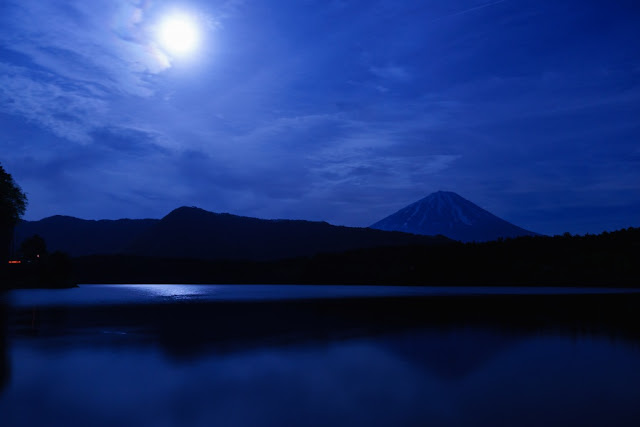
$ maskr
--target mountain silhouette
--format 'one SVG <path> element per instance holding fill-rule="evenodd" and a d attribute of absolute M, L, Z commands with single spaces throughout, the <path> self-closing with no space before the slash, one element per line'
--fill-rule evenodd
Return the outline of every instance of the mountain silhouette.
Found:
<path fill-rule="evenodd" d="M 16 248 L 27 238 L 36 234 L 44 238 L 49 251 L 63 251 L 72 256 L 78 256 L 94 254 L 114 254 L 123 252 L 133 236 L 140 234 L 160 220 L 154 219 L 87 220 L 66 216 L 56 215 L 37 221 L 22 221 L 16 226 L 15 233 Z"/>
<path fill-rule="evenodd" d="M 369 228 L 388 231 L 398 231 L 422 235 L 442 235 L 463 242 L 479 242 L 495 240 L 499 238 L 510 238 L 522 236 L 534 236 L 538 234 L 514 225 L 492 214 L 453 192 L 438 191 L 420 200 L 373 224 Z"/>
<path fill-rule="evenodd" d="M 447 239 L 410 235 L 412 234 L 331 225 L 325 222 L 316 222 L 300 220 L 267 220 L 222 213 L 214 213 L 194 207 L 182 207 L 173 211 L 140 235 L 126 248 L 126 253 L 135 255 L 214 259 L 241 259 L 266 260 L 305 256 L 329 252 L 342 252 L 354 249 L 415 244 L 416 245 L 444 243 Z"/>
<path fill-rule="evenodd" d="M 376 247 L 414 245 L 429 245 L 448 242 L 447 238 L 439 238 L 361 228 L 335 226 L 327 223 L 298 220 L 267 220 L 222 213 L 215 213 L 194 207 L 181 207 L 171 212 L 162 219 L 85 220 L 67 216 L 55 216 L 36 221 L 22 221 L 16 228 L 16 242 L 18 247 L 24 239 L 36 234 L 44 238 L 50 252 L 58 250 L 66 252 L 73 256 L 121 254 L 146 256 L 180 258 L 266 260 L 314 255 L 319 253 L 342 252 L 349 250 Z"/>

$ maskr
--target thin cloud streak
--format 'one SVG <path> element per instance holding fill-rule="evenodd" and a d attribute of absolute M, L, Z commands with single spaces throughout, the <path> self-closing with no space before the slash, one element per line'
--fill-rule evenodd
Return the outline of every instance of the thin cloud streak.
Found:
<path fill-rule="evenodd" d="M 507 0 L 499 0 L 497 1 L 481 5 L 467 9 L 457 12 L 436 18 L 429 22 L 433 23 L 444 20 L 450 18 L 470 13 L 479 10 L 494 6 L 503 3 L 507 2 Z"/>

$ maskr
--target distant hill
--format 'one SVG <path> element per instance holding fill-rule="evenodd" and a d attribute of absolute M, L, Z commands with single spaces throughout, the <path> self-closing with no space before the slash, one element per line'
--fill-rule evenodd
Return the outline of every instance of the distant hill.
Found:
<path fill-rule="evenodd" d="M 195 207 L 182 207 L 173 211 L 136 238 L 126 249 L 127 254 L 150 256 L 196 258 L 209 259 L 241 259 L 268 260 L 312 255 L 320 253 L 344 251 L 363 248 L 409 245 L 430 245 L 447 242 L 447 239 L 421 236 L 395 232 L 387 232 L 365 228 L 356 228 L 331 225 L 325 222 L 315 222 L 299 220 L 268 220 L 225 214 L 212 213 Z"/>
<path fill-rule="evenodd" d="M 268 260 L 376 247 L 411 245 L 430 245 L 448 242 L 447 238 L 438 238 L 360 228 L 334 226 L 324 222 L 314 222 L 298 220 L 268 220 L 209 212 L 195 207 L 180 207 L 161 219 L 86 220 L 65 216 L 55 216 L 36 221 L 22 221 L 16 228 L 16 241 L 18 245 L 26 238 L 36 233 L 44 238 L 50 251 L 61 250 L 73 256 L 118 254 L 181 258 Z"/>
<path fill-rule="evenodd" d="M 510 238 L 522 236 L 535 236 L 539 234 L 524 229 L 510 223 L 492 214 L 453 192 L 438 191 L 422 199 L 371 225 L 373 229 L 392 231 L 399 231 L 422 235 L 442 235 L 463 242 L 481 242 L 495 240 L 499 238 Z"/>
<path fill-rule="evenodd" d="M 88 220 L 57 215 L 37 221 L 21 221 L 15 229 L 15 240 L 18 247 L 24 239 L 37 234 L 45 239 L 49 251 L 62 251 L 74 256 L 97 254 L 115 254 L 123 252 L 133 237 L 138 235 L 147 230 L 160 220 L 153 219 Z"/>

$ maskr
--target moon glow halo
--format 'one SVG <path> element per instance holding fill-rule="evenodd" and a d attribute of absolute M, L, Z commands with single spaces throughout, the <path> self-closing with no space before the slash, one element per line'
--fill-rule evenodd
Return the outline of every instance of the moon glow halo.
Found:
<path fill-rule="evenodd" d="M 169 54 L 175 56 L 186 56 L 195 52 L 200 44 L 200 32 L 197 20 L 192 16 L 186 13 L 177 12 L 167 15 L 160 23 L 158 29 L 158 40 L 163 49 Z"/>

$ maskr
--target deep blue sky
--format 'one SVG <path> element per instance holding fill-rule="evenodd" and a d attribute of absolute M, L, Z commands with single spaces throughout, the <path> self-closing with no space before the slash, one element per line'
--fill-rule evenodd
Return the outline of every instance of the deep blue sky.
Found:
<path fill-rule="evenodd" d="M 180 205 L 195 205 L 208 210 L 260 217 L 323 220 L 339 225 L 366 226 L 437 190 L 451 190 L 515 224 L 541 233 L 590 233 L 640 225 L 640 5 L 639 1 L 537 0 L 436 0 L 432 1 L 318 0 L 135 1 L 131 0 L 1 0 L 0 11 L 0 161 L 29 195 L 28 220 L 60 213 L 84 218 L 161 217 Z M 183 58 L 164 51 L 152 29 L 164 14 L 178 7 L 198 16 L 203 41 L 196 54 Z"/>

